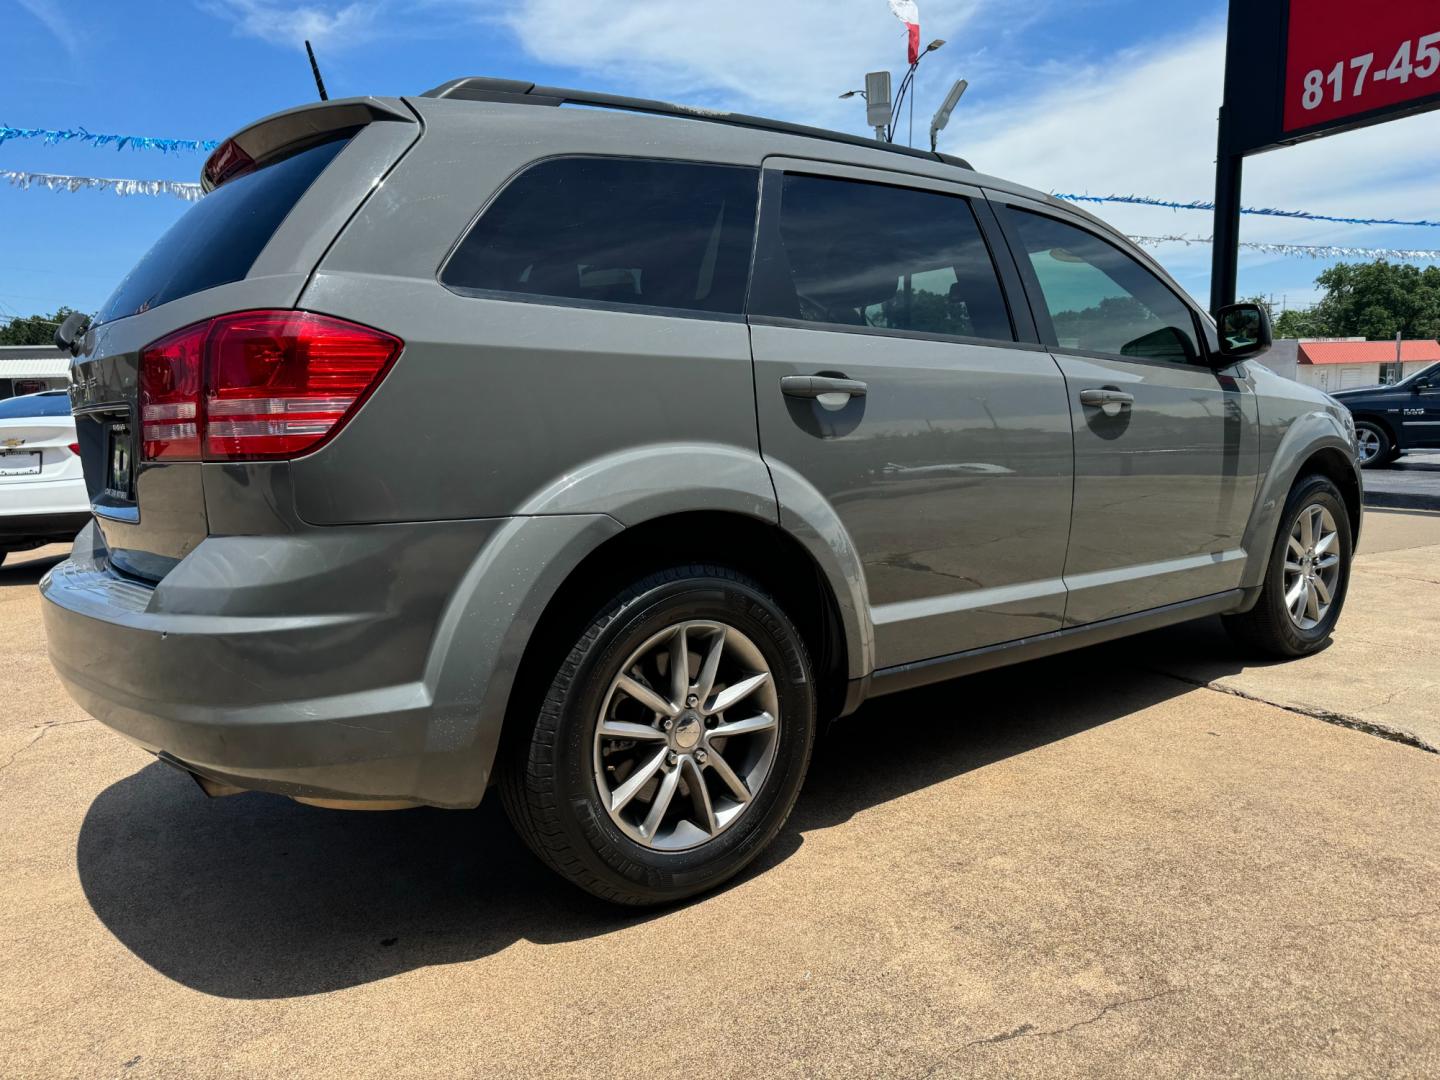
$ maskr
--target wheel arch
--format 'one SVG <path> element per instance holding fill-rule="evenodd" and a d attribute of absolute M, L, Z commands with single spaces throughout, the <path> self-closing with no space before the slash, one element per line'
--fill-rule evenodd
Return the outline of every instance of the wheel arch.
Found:
<path fill-rule="evenodd" d="M 1352 542 L 1358 539 L 1363 513 L 1362 505 L 1363 497 L 1360 482 L 1350 459 L 1339 449 L 1327 446 L 1317 450 L 1306 459 L 1297 472 L 1292 488 L 1309 476 L 1322 475 L 1331 480 L 1341 492 L 1351 528 Z"/>
<path fill-rule="evenodd" d="M 1262 583 L 1285 504 L 1296 483 L 1304 476 L 1318 473 L 1331 477 L 1344 496 L 1353 536 L 1358 539 L 1361 516 L 1361 486 L 1352 443 L 1337 417 L 1326 410 L 1315 410 L 1298 415 L 1288 426 L 1269 460 L 1269 466 L 1263 475 L 1243 544 L 1247 557 L 1242 587 L 1256 590 Z"/>
<path fill-rule="evenodd" d="M 522 715 L 543 693 L 555 661 L 589 622 L 602 604 L 629 581 L 662 567 L 688 563 L 715 563 L 738 570 L 767 589 L 795 623 L 811 655 L 820 717 L 827 720 L 854 707 L 851 673 L 854 663 L 852 637 L 829 575 L 799 538 L 770 521 L 729 510 L 694 510 L 658 515 L 630 526 L 603 541 L 580 560 L 552 594 L 530 636 L 519 665 L 504 726 L 507 732 L 517 732 L 526 726 Z"/>

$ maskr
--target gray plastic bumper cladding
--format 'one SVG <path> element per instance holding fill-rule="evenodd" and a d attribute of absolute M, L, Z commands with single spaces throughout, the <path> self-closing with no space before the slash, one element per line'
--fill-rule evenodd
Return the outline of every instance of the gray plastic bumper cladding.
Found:
<path fill-rule="evenodd" d="M 443 806 L 475 806 L 484 791 L 498 738 L 499 714 L 482 709 L 483 689 L 489 681 L 483 654 L 476 656 L 468 695 L 437 696 L 433 679 L 437 632 L 456 602 L 455 588 L 506 521 L 491 520 L 406 526 L 357 526 L 286 536 L 209 538 L 155 586 L 120 577 L 108 568 L 103 543 L 93 525 L 81 532 L 70 560 L 53 568 L 40 583 L 51 659 L 67 689 L 86 711 L 144 748 L 246 788 L 299 796 L 413 801 Z"/>

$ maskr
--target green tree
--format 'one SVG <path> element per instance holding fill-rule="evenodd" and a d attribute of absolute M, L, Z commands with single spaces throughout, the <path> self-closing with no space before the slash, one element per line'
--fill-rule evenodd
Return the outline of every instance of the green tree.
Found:
<path fill-rule="evenodd" d="M 6 325 L 0 325 L 0 345 L 51 345 L 57 328 L 74 309 L 62 306 L 55 313 L 13 317 Z"/>
<path fill-rule="evenodd" d="M 1326 293 L 1311 313 L 1315 329 L 1303 336 L 1361 336 L 1373 340 L 1393 339 L 1398 332 L 1407 338 L 1440 338 L 1440 267 L 1431 266 L 1422 269 L 1413 265 L 1378 261 L 1364 264 L 1339 263 L 1322 272 L 1315 281 Z"/>
<path fill-rule="evenodd" d="M 1272 320 L 1274 334 L 1275 338 L 1306 338 L 1340 336 L 1348 336 L 1332 332 L 1325 323 L 1321 314 L 1316 310 L 1287 309 Z"/>

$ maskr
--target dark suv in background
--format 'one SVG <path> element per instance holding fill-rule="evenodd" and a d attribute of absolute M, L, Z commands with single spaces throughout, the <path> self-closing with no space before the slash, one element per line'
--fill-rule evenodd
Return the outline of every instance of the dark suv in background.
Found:
<path fill-rule="evenodd" d="M 1362 467 L 1383 467 L 1390 464 L 1405 452 L 1413 449 L 1440 448 L 1440 364 L 1434 364 L 1392 385 L 1369 387 L 1338 391 L 1332 395 L 1349 409 L 1354 418 L 1357 431 L 1358 458 Z"/>
<path fill-rule="evenodd" d="M 145 257 L 74 343 L 74 407 L 94 520 L 42 584 L 50 654 L 66 687 L 89 712 L 220 795 L 252 789 L 345 808 L 474 807 L 493 782 L 532 849 L 571 882 L 621 903 L 649 903 L 687 896 L 727 879 L 766 847 L 795 805 L 818 724 L 892 691 L 1217 613 L 1242 642 L 1272 657 L 1319 649 L 1341 613 L 1362 508 L 1350 415 L 1332 400 L 1246 361 L 1269 344 L 1269 323 L 1253 304 L 1223 311 L 1224 334 L 1145 253 L 1087 212 L 946 157 L 778 122 L 498 80 L 462 79 L 415 98 L 332 101 L 268 117 L 224 142 L 203 169 L 207 194 Z"/>

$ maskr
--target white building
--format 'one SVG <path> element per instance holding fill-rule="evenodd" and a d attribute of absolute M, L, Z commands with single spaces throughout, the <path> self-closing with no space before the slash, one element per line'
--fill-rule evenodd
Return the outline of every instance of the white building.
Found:
<path fill-rule="evenodd" d="M 1440 361 L 1440 343 L 1435 340 L 1407 340 L 1400 343 L 1399 360 L 1395 341 L 1367 341 L 1363 339 L 1336 339 L 1298 341 L 1297 372 L 1293 377 L 1305 384 L 1330 392 L 1338 390 L 1396 382 Z"/>
<path fill-rule="evenodd" d="M 0 399 L 51 389 L 65 389 L 69 384 L 70 355 L 53 346 L 22 346 L 2 345 L 0 349 Z"/>

